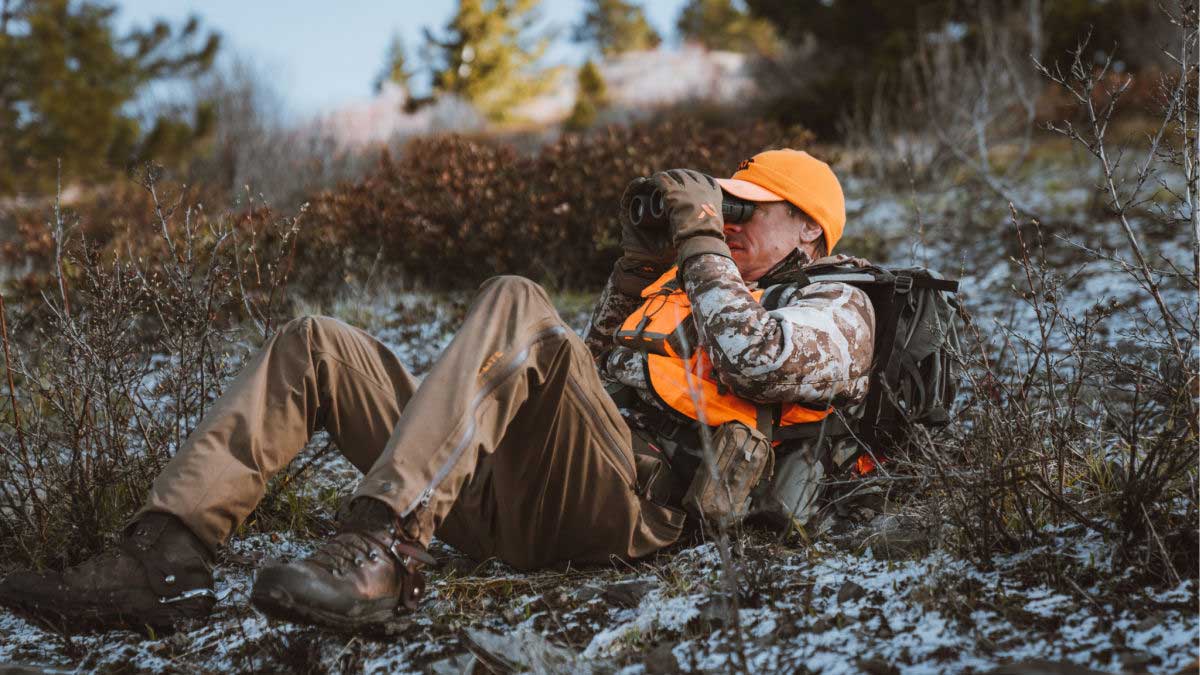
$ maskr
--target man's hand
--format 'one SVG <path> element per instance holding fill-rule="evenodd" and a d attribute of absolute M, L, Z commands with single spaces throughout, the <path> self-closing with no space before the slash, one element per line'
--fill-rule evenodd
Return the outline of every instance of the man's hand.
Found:
<path fill-rule="evenodd" d="M 678 258 L 680 265 L 689 258 L 702 253 L 714 253 L 728 257 L 731 253 L 724 241 L 724 225 L 721 210 L 723 195 L 721 189 L 714 179 L 697 171 L 685 169 L 675 169 L 654 174 L 650 180 L 656 188 L 662 191 L 669 216 L 671 241 L 679 251 Z"/>
<path fill-rule="evenodd" d="M 643 228 L 635 226 L 629 219 L 630 204 L 634 196 L 652 191 L 648 178 L 640 177 L 633 180 L 627 187 L 621 198 L 619 217 L 623 255 L 616 263 L 613 278 L 616 289 L 626 295 L 638 296 L 643 288 L 663 274 L 675 261 L 676 251 L 665 229 Z"/>

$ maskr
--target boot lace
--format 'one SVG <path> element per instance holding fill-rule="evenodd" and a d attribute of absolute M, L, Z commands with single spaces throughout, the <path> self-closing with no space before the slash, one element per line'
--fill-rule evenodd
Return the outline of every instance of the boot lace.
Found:
<path fill-rule="evenodd" d="M 359 567 L 367 560 L 376 560 L 380 555 L 391 556 L 390 544 L 379 537 L 379 533 L 366 531 L 350 531 L 339 534 L 324 544 L 309 558 L 309 562 L 338 576 L 344 574 L 353 567 Z"/>

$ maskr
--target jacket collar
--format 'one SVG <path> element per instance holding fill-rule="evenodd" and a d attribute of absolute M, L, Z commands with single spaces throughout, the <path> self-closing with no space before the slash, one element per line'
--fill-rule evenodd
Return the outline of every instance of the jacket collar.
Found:
<path fill-rule="evenodd" d="M 790 283 L 808 279 L 802 270 L 813 262 L 807 254 L 798 247 L 793 250 L 759 279 L 756 283 L 759 288 L 763 288 L 782 283 Z"/>

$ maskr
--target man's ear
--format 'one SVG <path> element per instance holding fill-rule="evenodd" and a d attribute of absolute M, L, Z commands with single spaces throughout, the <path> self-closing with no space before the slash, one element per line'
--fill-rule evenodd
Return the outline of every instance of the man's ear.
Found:
<path fill-rule="evenodd" d="M 801 218 L 800 241 L 805 244 L 811 244 L 823 235 L 823 230 L 816 222 L 808 218 Z"/>

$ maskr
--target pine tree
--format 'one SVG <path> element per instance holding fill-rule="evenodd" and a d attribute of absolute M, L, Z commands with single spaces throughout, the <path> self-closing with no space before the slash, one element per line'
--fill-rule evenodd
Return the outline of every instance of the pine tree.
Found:
<path fill-rule="evenodd" d="M 567 128 L 573 130 L 581 130 L 591 126 L 595 121 L 599 113 L 607 104 L 607 86 L 598 68 L 592 61 L 588 60 L 580 67 L 577 77 L 578 86 L 576 101 L 571 113 L 564 123 Z"/>
<path fill-rule="evenodd" d="M 511 119 L 514 107 L 545 91 L 553 85 L 553 79 L 547 71 L 537 69 L 536 65 L 550 42 L 548 38 L 532 36 L 531 32 L 539 0 L 460 0 L 457 12 L 446 28 L 446 35 L 439 39 L 426 30 L 427 48 L 434 63 L 434 88 L 436 92 L 453 94 L 463 97 L 491 120 L 500 121 Z"/>
<path fill-rule="evenodd" d="M 162 20 L 147 29 L 135 29 L 122 36 L 115 35 L 112 23 L 116 7 L 93 0 L 17 0 L 5 3 L 0 18 L 0 193 L 44 190 L 54 185 L 61 159 L 62 173 L 69 180 L 104 179 L 131 163 L 148 159 L 178 156 L 205 131 L 212 118 L 210 108 L 198 107 L 192 120 L 170 117 L 147 120 L 136 117 L 127 106 L 150 81 L 197 74 L 210 68 L 220 43 L 218 34 L 201 35 L 199 20 L 192 18 L 176 31 Z"/>
<path fill-rule="evenodd" d="M 997 0 L 981 3 L 952 0 L 855 0 L 851 2 L 819 0 L 745 0 L 754 16 L 770 21 L 784 38 L 798 44 L 811 35 L 824 51 L 838 54 L 845 62 L 845 68 L 857 75 L 868 69 L 866 91 L 872 90 L 870 83 L 881 73 L 893 70 L 915 53 L 921 41 L 949 20 L 964 25 L 968 31 L 968 40 L 975 31 L 983 12 L 1028 12 L 1028 4 L 1022 0 Z M 1042 2 L 1043 53 L 1032 55 L 1038 58 L 1063 59 L 1076 45 L 1083 32 L 1090 33 L 1092 45 L 1102 49 L 1120 43 L 1127 57 L 1129 41 L 1123 38 L 1127 30 L 1150 26 L 1155 3 L 1142 0 L 1053 0 Z M 1151 64 L 1126 62 L 1131 68 Z"/>
<path fill-rule="evenodd" d="M 587 10 L 581 22 L 574 29 L 573 38 L 576 42 L 592 44 L 601 55 L 610 56 L 628 51 L 652 49 L 661 44 L 661 38 L 646 19 L 643 9 L 624 0 L 589 0 Z"/>
<path fill-rule="evenodd" d="M 677 24 L 678 31 L 686 40 L 695 41 L 708 48 L 770 55 L 779 51 L 780 45 L 778 35 L 770 22 L 753 17 L 746 11 L 734 5 L 733 0 L 689 0 L 681 11 Z"/>
<path fill-rule="evenodd" d="M 392 37 L 385 56 L 384 65 L 374 82 L 374 89 L 376 93 L 380 92 L 385 84 L 392 83 L 399 86 L 407 93 L 409 89 L 409 85 L 412 74 L 408 67 L 406 49 L 401 35 L 397 33 Z"/>
<path fill-rule="evenodd" d="M 805 87 L 782 91 L 772 106 L 780 118 L 792 123 L 803 110 L 803 124 L 824 133 L 836 132 L 839 121 L 856 109 L 869 109 L 879 82 L 896 82 L 905 66 L 930 36 L 952 23 L 966 29 L 964 44 L 969 51 L 979 46 L 977 34 L 983 13 L 1014 13 L 1027 19 L 1030 5 L 1026 0 L 994 0 L 990 2 L 961 2 L 954 0 L 744 0 L 753 15 L 771 22 L 782 37 L 795 45 L 811 40 L 818 60 L 806 59 Z M 1042 0 L 1041 4 L 1042 53 L 1030 55 L 1046 62 L 1066 58 L 1084 32 L 1091 34 L 1091 46 L 1099 48 L 1121 43 L 1124 56 L 1132 52 L 1125 46 L 1144 46 L 1148 41 L 1121 40 L 1127 32 L 1150 28 L 1155 3 L 1144 0 Z M 1154 62 L 1127 60 L 1126 66 L 1135 71 Z"/>

